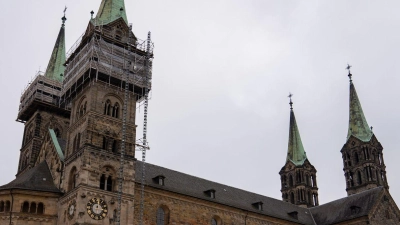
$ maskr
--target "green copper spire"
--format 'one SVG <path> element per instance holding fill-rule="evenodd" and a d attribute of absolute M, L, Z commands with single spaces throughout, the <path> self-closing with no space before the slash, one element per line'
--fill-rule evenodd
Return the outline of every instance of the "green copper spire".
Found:
<path fill-rule="evenodd" d="M 373 134 L 367 122 L 362 109 L 361 104 L 358 98 L 355 87 L 351 79 L 352 75 L 349 70 L 350 86 L 350 95 L 349 118 L 349 124 L 348 131 L 347 140 L 352 136 L 356 137 L 362 141 L 366 142 L 370 140 Z"/>
<path fill-rule="evenodd" d="M 290 119 L 289 136 L 288 147 L 287 160 L 285 161 L 290 161 L 294 163 L 297 166 L 303 165 L 303 164 L 307 158 L 301 139 L 300 135 L 296 121 L 292 105 L 293 105 L 292 98 L 291 100 L 292 94 L 289 95 L 290 101 Z"/>
<path fill-rule="evenodd" d="M 100 23 L 104 25 L 114 21 L 121 17 L 122 17 L 127 24 L 128 24 L 127 16 L 126 16 L 124 0 L 102 0 L 99 10 L 97 14 L 96 18 L 98 21 L 98 23 Z"/>
<path fill-rule="evenodd" d="M 65 14 L 63 18 L 62 16 L 62 25 L 59 32 L 53 51 L 46 70 L 45 75 L 47 77 L 57 81 L 62 82 L 65 69 L 65 68 L 64 64 L 66 60 L 65 47 L 65 23 L 66 19 Z"/>

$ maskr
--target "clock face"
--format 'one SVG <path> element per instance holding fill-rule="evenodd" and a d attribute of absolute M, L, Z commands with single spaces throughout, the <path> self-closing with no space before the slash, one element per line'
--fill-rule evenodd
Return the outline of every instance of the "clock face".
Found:
<path fill-rule="evenodd" d="M 87 203 L 87 212 L 91 218 L 97 220 L 101 220 L 105 218 L 107 214 L 108 210 L 106 202 L 102 199 L 94 198 Z"/>
<path fill-rule="evenodd" d="M 74 201 L 71 203 L 70 204 L 68 208 L 68 215 L 69 219 L 72 219 L 74 216 L 76 205 L 75 201 Z"/>

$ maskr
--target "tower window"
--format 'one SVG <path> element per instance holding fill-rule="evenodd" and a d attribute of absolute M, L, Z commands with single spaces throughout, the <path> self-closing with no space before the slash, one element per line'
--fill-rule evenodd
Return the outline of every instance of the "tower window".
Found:
<path fill-rule="evenodd" d="M 119 118 L 119 104 L 117 103 L 115 103 L 113 107 L 112 117 Z"/>
<path fill-rule="evenodd" d="M 107 179 L 107 183 L 106 190 L 108 191 L 112 191 L 112 182 L 113 184 L 112 178 L 110 175 Z"/>
<path fill-rule="evenodd" d="M 103 173 L 100 179 L 100 189 L 104 190 L 105 188 L 105 183 L 106 181 L 105 176 Z"/>
<path fill-rule="evenodd" d="M 295 197 L 293 191 L 290 195 L 290 202 L 293 204 L 295 204 Z"/>
<path fill-rule="evenodd" d="M 361 185 L 362 183 L 362 178 L 361 173 L 359 170 L 357 173 L 357 181 L 358 185 Z"/>
<path fill-rule="evenodd" d="M 110 100 L 106 100 L 106 101 L 104 109 L 104 115 L 111 115 L 111 102 Z"/>
<path fill-rule="evenodd" d="M 117 145 L 118 147 L 117 141 L 118 140 L 113 140 L 112 145 L 112 151 L 113 153 L 117 153 L 117 148 L 118 150 Z"/>
<path fill-rule="evenodd" d="M 289 175 L 289 187 L 293 187 L 293 179 L 292 175 Z"/>
<path fill-rule="evenodd" d="M 4 201 L 0 201 L 0 212 L 4 212 Z"/>

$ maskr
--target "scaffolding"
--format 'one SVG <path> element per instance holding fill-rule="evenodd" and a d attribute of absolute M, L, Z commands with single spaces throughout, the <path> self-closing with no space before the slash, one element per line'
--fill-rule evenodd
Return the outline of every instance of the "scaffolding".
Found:
<path fill-rule="evenodd" d="M 133 34 L 133 41 L 129 42 L 127 35 L 116 35 L 108 25 L 96 25 L 96 20 L 92 20 L 87 30 L 72 47 L 67 54 L 66 68 L 65 73 L 61 96 L 60 106 L 70 110 L 71 101 L 83 88 L 87 84 L 91 81 L 101 82 L 107 85 L 117 87 L 123 92 L 126 80 L 129 84 L 128 90 L 136 95 L 139 102 L 143 100 L 145 89 L 151 90 L 151 68 L 148 72 L 147 66 L 152 67 L 152 60 L 147 60 L 147 50 L 153 58 L 153 43 L 147 44 L 145 41 L 137 39 Z M 127 80 L 126 78 L 126 71 L 129 71 Z"/>
<path fill-rule="evenodd" d="M 20 99 L 19 111 L 18 114 L 17 121 L 22 122 L 26 122 L 37 109 L 39 107 L 44 106 L 56 109 L 58 108 L 58 104 L 61 93 L 62 84 L 57 81 L 47 77 L 46 78 L 43 71 L 39 71 L 29 83 L 26 87 L 22 92 Z"/>

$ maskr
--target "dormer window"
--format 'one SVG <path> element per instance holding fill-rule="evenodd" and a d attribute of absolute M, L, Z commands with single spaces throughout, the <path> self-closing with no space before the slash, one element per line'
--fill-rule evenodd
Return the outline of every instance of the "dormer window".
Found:
<path fill-rule="evenodd" d="M 164 179 L 165 181 L 165 177 L 162 175 L 160 175 L 153 178 L 153 180 L 154 182 L 161 186 L 164 186 L 165 184 Z"/>
<path fill-rule="evenodd" d="M 259 201 L 261 202 L 257 202 L 252 204 L 253 206 L 254 207 L 260 211 L 264 210 L 263 209 L 263 202 Z"/>
<path fill-rule="evenodd" d="M 217 192 L 213 189 L 211 189 L 204 192 L 208 197 L 209 197 L 213 199 L 215 199 L 215 192 Z"/>
<path fill-rule="evenodd" d="M 294 212 L 289 212 L 288 215 L 293 218 L 296 219 L 298 219 L 298 212 L 296 211 L 292 211 Z"/>

